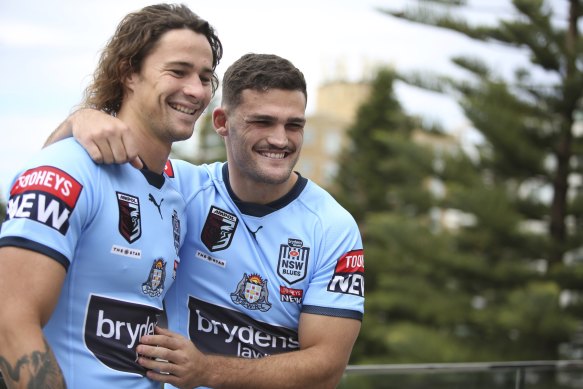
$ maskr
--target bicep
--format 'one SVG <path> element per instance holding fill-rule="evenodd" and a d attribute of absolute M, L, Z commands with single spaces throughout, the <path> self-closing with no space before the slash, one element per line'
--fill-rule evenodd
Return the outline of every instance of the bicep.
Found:
<path fill-rule="evenodd" d="M 0 313 L 4 318 L 8 317 L 37 321 L 42 326 L 47 322 L 58 300 L 66 272 L 62 265 L 48 256 L 26 249 L 14 247 L 1 247 L 0 252 L 0 295 L 4 297 L 0 301 Z"/>
<path fill-rule="evenodd" d="M 361 327 L 361 321 L 353 319 L 303 313 L 301 313 L 298 331 L 299 335 L 300 349 L 305 350 L 312 349 L 326 358 L 338 369 L 344 370 Z"/>

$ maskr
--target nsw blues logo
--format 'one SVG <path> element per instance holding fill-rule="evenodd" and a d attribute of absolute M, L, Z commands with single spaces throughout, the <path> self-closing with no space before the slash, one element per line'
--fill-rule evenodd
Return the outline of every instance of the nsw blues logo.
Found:
<path fill-rule="evenodd" d="M 229 247 L 238 224 L 238 219 L 236 215 L 213 206 L 212 205 L 202 230 L 201 239 L 204 244 L 211 252 L 223 250 Z"/>
<path fill-rule="evenodd" d="M 148 295 L 151 297 L 159 297 L 164 290 L 164 284 L 166 276 L 166 263 L 162 259 L 158 259 L 153 262 L 150 272 L 146 281 L 142 285 L 142 289 L 143 293 Z"/>
<path fill-rule="evenodd" d="M 128 243 L 133 243 L 141 237 L 141 219 L 140 206 L 138 197 L 133 196 L 119 192 L 117 192 L 117 197 L 119 213 L 119 218 L 118 227 L 120 233 Z"/>
<path fill-rule="evenodd" d="M 248 275 L 245 273 L 243 277 L 239 282 L 235 291 L 231 294 L 231 298 L 234 303 L 251 310 L 258 310 L 265 312 L 271 308 L 271 305 L 268 300 L 268 295 L 267 280 L 264 280 L 261 276 L 254 274 Z"/>
<path fill-rule="evenodd" d="M 302 241 L 298 239 L 292 239 L 290 238 L 287 245 L 285 244 L 280 245 L 279 257 L 277 271 L 279 276 L 290 284 L 293 284 L 304 279 L 306 276 L 310 250 L 308 247 L 304 247 Z"/>

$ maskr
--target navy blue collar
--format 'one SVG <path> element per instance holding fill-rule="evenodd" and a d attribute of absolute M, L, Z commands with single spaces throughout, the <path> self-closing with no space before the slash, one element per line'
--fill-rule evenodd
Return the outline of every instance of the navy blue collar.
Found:
<path fill-rule="evenodd" d="M 267 215 L 280 209 L 285 207 L 299 196 L 309 181 L 298 173 L 298 180 L 290 191 L 279 199 L 267 204 L 260 204 L 241 201 L 235 194 L 232 189 L 230 184 L 227 163 L 224 163 L 222 170 L 223 179 L 229 195 L 242 213 L 253 216 L 260 217 Z"/>

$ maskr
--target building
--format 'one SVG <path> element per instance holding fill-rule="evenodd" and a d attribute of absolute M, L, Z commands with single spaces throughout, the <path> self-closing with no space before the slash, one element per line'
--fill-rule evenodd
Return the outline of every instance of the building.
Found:
<path fill-rule="evenodd" d="M 303 175 L 324 187 L 328 187 L 337 169 L 337 158 L 346 143 L 346 131 L 355 119 L 358 108 L 368 97 L 370 92 L 370 84 L 363 82 L 332 81 L 320 86 L 317 91 L 315 113 L 307 117 L 307 122 L 304 134 L 304 142 L 301 156 L 296 169 Z"/>

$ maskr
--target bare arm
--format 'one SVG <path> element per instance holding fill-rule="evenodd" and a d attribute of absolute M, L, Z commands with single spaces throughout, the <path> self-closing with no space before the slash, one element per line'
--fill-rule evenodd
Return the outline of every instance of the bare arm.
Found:
<path fill-rule="evenodd" d="M 51 388 L 60 389 L 66 387 L 61 369 L 43 335 L 42 328 L 49 319 L 58 299 L 65 275 L 65 269 L 57 262 L 39 253 L 14 247 L 1 247 L 0 252 L 0 266 L 3 270 L 0 274 L 0 341 L 0 369 L 9 388 Z"/>
<path fill-rule="evenodd" d="M 108 164 L 129 162 L 135 167 L 140 169 L 144 166 L 138 156 L 138 150 L 132 133 L 127 125 L 119 119 L 100 111 L 92 109 L 81 109 L 71 114 L 68 118 L 57 127 L 45 142 L 44 147 L 63 139 L 72 136 L 86 149 L 88 153 L 95 162 Z"/>
<path fill-rule="evenodd" d="M 300 350 L 256 359 L 249 359 L 202 354 L 188 339 L 165 330 L 159 329 L 160 335 L 142 337 L 138 352 L 149 357 L 158 357 L 171 363 L 160 362 L 140 357 L 140 364 L 153 370 L 147 373 L 149 377 L 161 382 L 169 383 L 182 388 L 189 388 L 202 385 L 222 389 L 236 388 L 240 389 L 251 388 L 255 389 L 268 388 L 334 388 L 338 385 L 349 359 L 351 351 L 360 329 L 360 322 L 356 320 L 308 314 L 302 314 L 300 318 L 299 330 Z M 163 371 L 171 374 L 159 374 L 154 371 Z"/>

